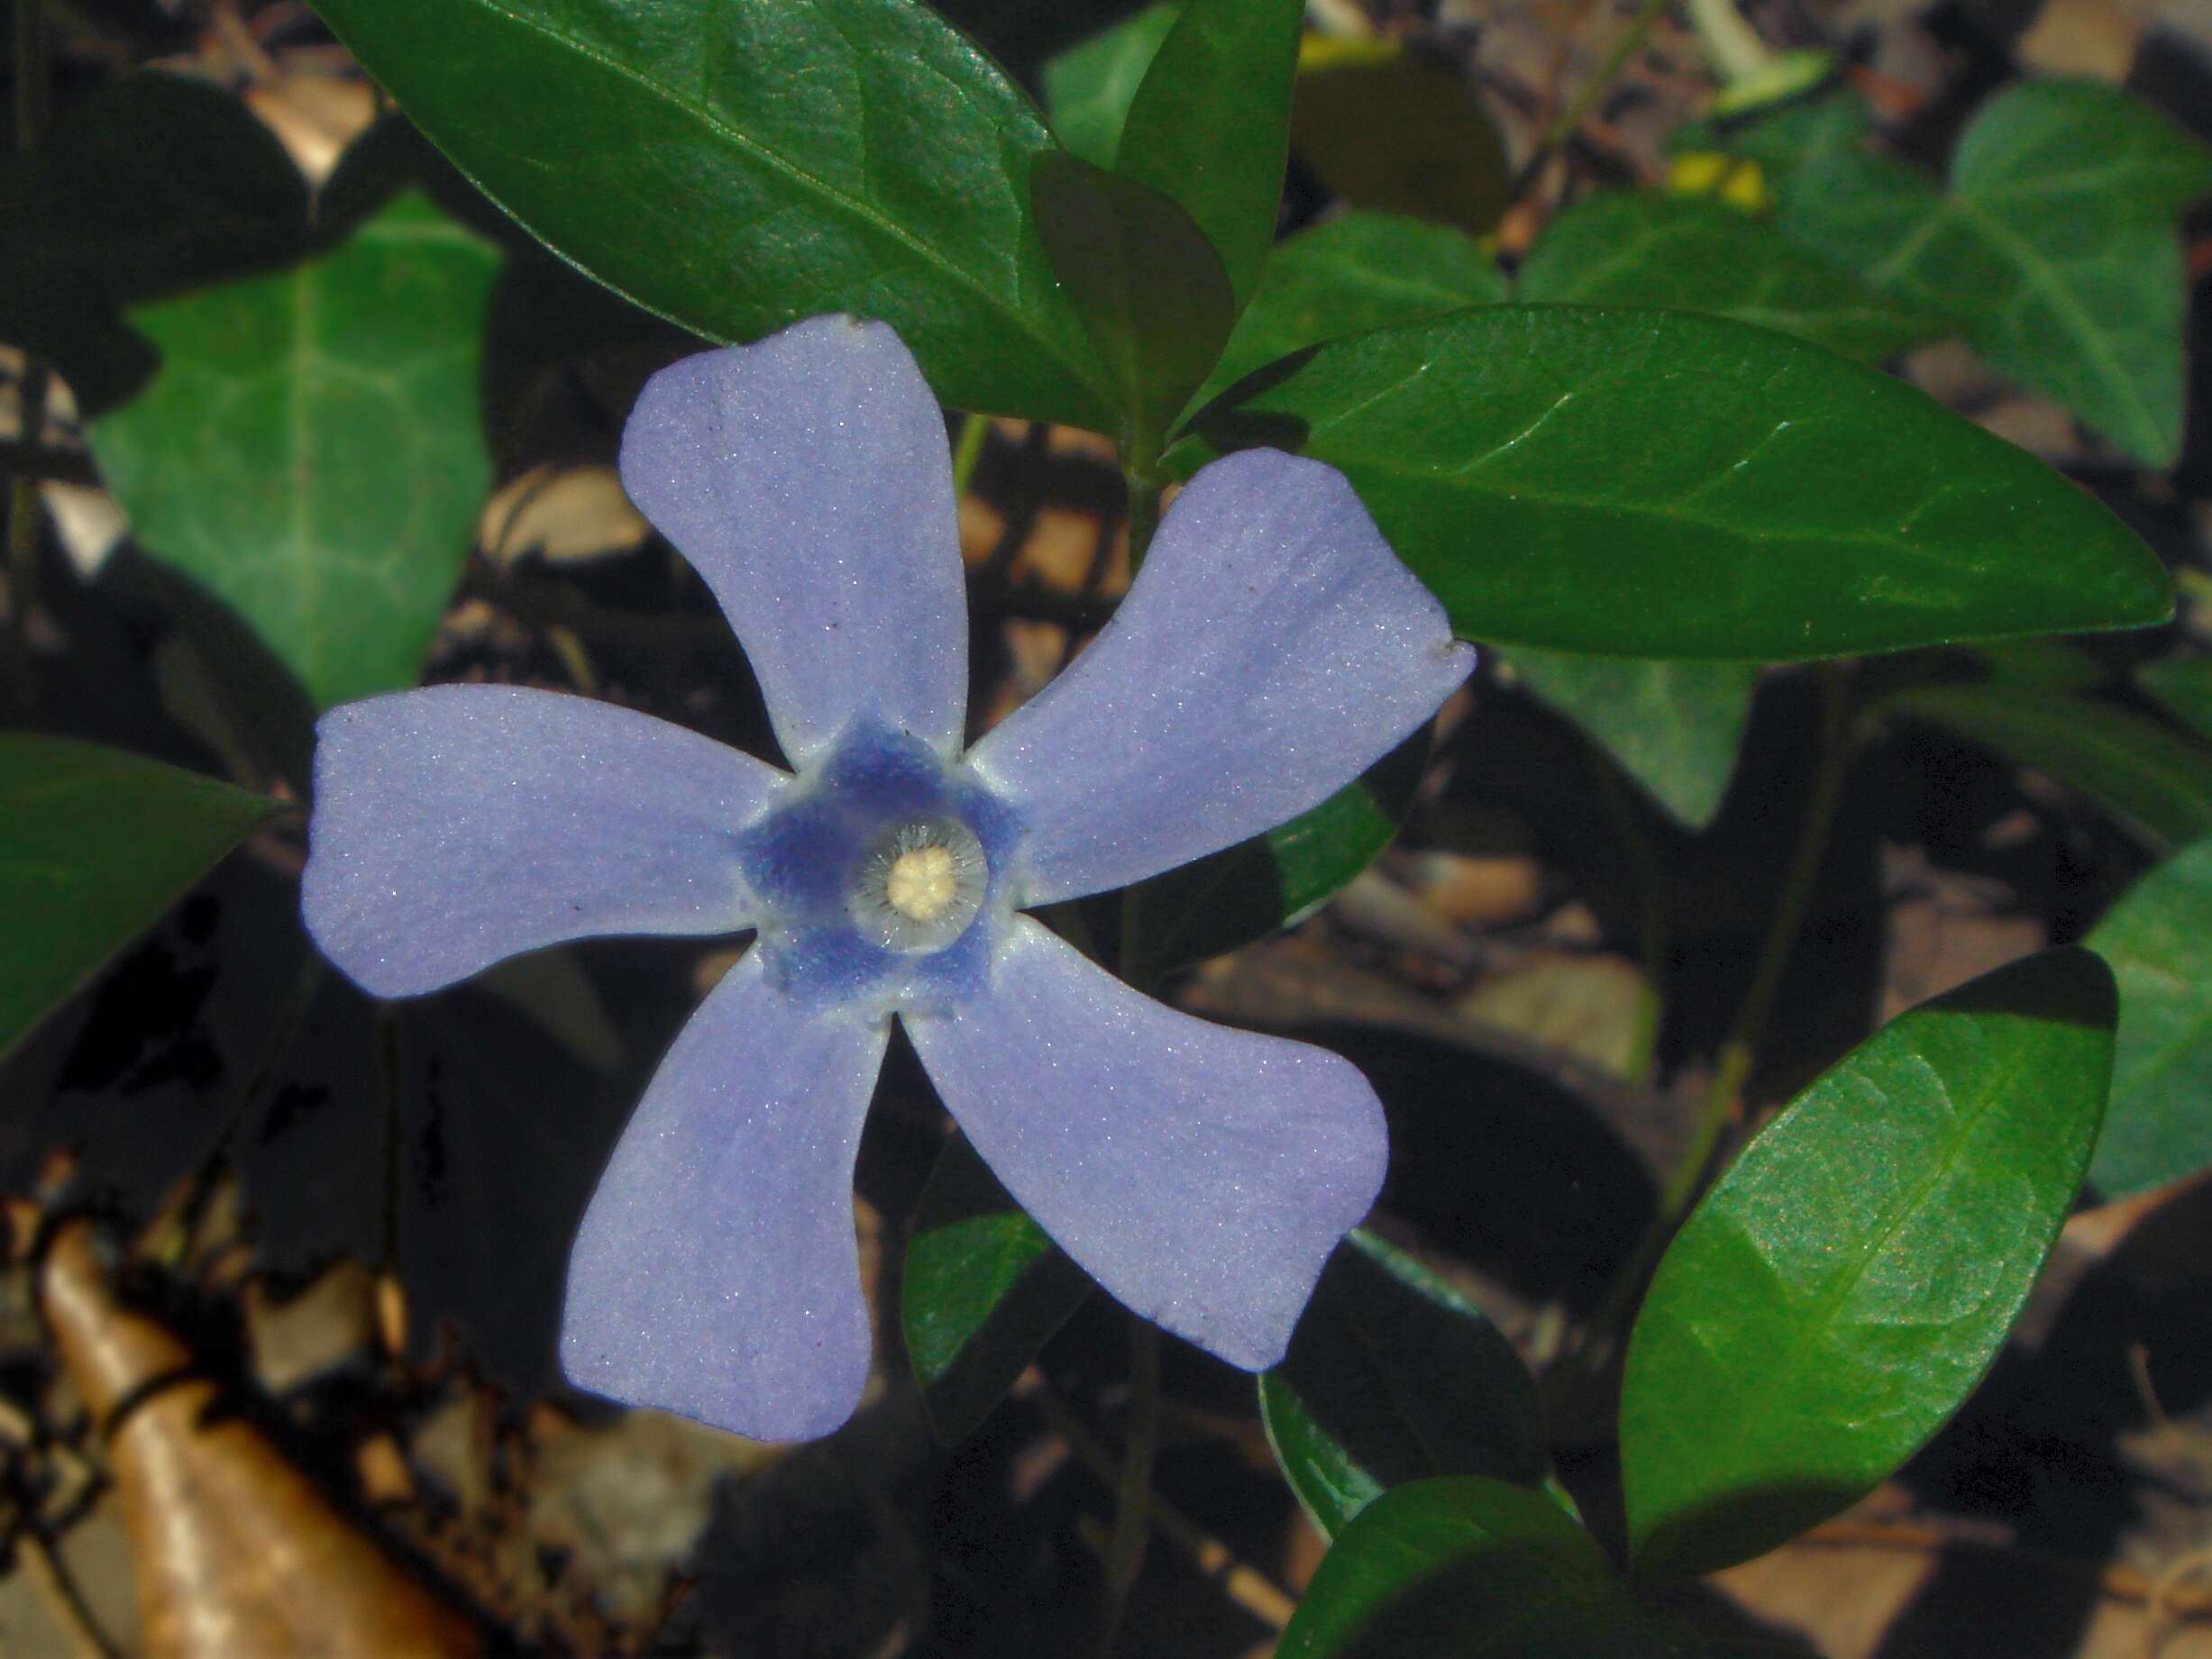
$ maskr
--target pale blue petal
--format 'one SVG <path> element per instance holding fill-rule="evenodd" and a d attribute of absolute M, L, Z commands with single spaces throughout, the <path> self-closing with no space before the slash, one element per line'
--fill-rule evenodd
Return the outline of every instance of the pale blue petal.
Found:
<path fill-rule="evenodd" d="M 1112 622 L 1065 672 L 987 735 L 970 754 L 974 770 L 1027 825 L 1019 905 L 1042 905 L 1125 885 L 1258 834 L 1321 802 L 1425 722 L 1473 668 L 1473 650 L 1454 643 L 1443 609 L 1388 548 L 1348 483 L 1331 468 L 1268 450 L 1229 457 L 1203 469 L 1172 505 L 1139 576 Z"/>
<path fill-rule="evenodd" d="M 623 437 L 620 473 L 630 497 L 707 580 L 745 646 L 786 754 L 801 769 L 858 716 L 913 734 L 947 760 L 956 755 L 963 732 L 967 670 L 965 603 L 946 435 L 938 406 L 905 347 L 886 325 L 832 315 L 802 322 L 753 346 L 716 351 L 682 360 L 654 376 L 638 399 Z"/>
<path fill-rule="evenodd" d="M 851 1183 L 857 1141 L 889 1035 L 889 1017 L 844 1018 L 809 1014 L 764 982 L 757 949 L 731 969 L 673 1044 L 599 1183 L 571 1257 L 560 1347 L 564 1372 L 576 1385 L 631 1405 L 662 1408 L 753 1438 L 787 1440 L 827 1435 L 852 1413 L 866 1381 L 872 1341 L 858 1269 Z"/>
<path fill-rule="evenodd" d="M 367 990 L 387 998 L 429 992 L 515 953 L 578 937 L 622 934 L 711 934 L 750 925 L 753 918 L 737 859 L 738 833 L 769 806 L 788 776 L 744 753 L 665 721 L 582 697 L 515 687 L 450 685 L 381 697 L 334 708 L 318 724 L 315 800 L 302 898 L 306 927 L 327 956 Z"/>
<path fill-rule="evenodd" d="M 1006 1187 L 1074 1260 L 1124 1304 L 1233 1364 L 1257 1371 L 1278 1362 L 1330 1251 L 1371 1207 L 1385 1173 L 1387 1138 L 1375 1092 L 1348 1062 L 1310 1045 L 1215 1025 L 1175 1011 L 1115 980 L 1028 917 L 1017 917 L 999 955 L 989 990 L 943 1014 L 900 1016 L 945 1104 Z"/>

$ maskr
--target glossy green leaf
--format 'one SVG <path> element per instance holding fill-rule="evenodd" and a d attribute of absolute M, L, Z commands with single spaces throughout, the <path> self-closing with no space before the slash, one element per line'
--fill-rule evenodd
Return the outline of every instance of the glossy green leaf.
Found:
<path fill-rule="evenodd" d="M 1484 1475 L 1531 1487 L 1543 1481 L 1550 1467 L 1536 1385 L 1513 1348 L 1476 1306 L 1418 1261 L 1370 1233 L 1357 1229 L 1331 1259 L 1294 1333 L 1286 1359 L 1258 1380 L 1261 1413 L 1272 1446 L 1300 1502 L 1324 1537 L 1332 1537 L 1383 1491 L 1415 1480 L 1442 1475 Z"/>
<path fill-rule="evenodd" d="M 1425 726 L 1345 788 L 1307 812 L 1262 834 L 1157 876 L 1131 889 L 1122 948 L 1131 983 L 1147 987 L 1179 967 L 1232 951 L 1304 919 L 1348 885 L 1394 841 L 1411 806 L 1429 755 L 1430 737 Z"/>
<path fill-rule="evenodd" d="M 1483 234 L 1494 229 L 1508 201 L 1509 172 L 1504 149 L 1475 84 L 1458 63 L 1391 41 L 1312 41 L 1300 67 L 1293 113 L 1292 144 L 1326 188 L 1355 207 L 1412 215 Z"/>
<path fill-rule="evenodd" d="M 0 339 L 39 355 L 66 376 L 82 409 L 94 412 L 116 401 L 151 369 L 151 356 L 123 324 L 120 307 L 297 256 L 307 242 L 306 182 L 268 129 L 233 95 L 196 80 L 149 70 L 116 80 L 68 106 L 39 147 L 0 161 Z"/>
<path fill-rule="evenodd" d="M 2212 657 L 2177 655 L 2143 667 L 2136 670 L 2135 680 L 2143 690 L 2198 734 L 2212 739 Z"/>
<path fill-rule="evenodd" d="M 1951 330 L 1943 317 L 1891 298 L 1824 260 L 1763 221 L 1702 197 L 1636 191 L 1604 191 L 1586 197 L 1550 222 L 1518 272 L 1514 296 L 1522 301 L 1662 306 L 1720 315 L 1798 337 L 1861 360 L 1878 362 Z"/>
<path fill-rule="evenodd" d="M 1846 1507 L 1892 1472 L 1961 1405 L 1995 1359 L 2077 1196 L 2112 1080 L 2113 977 L 2093 953 L 2070 947 L 2026 958 L 1905 1013 L 1829 1070 L 1742 1151 L 1684 1225 L 1657 1271 L 1627 1351 L 1621 1417 L 1622 1469 L 1633 1564 L 1647 1578 L 1704 1573 L 1761 1554 Z"/>
<path fill-rule="evenodd" d="M 1426 319 L 1470 305 L 1498 303 L 1506 297 L 1506 282 L 1493 259 L 1462 231 L 1396 214 L 1356 211 L 1336 216 L 1285 240 L 1269 251 L 1253 294 L 1201 399 L 1210 400 L 1248 374 L 1308 346 L 1379 327 Z"/>
<path fill-rule="evenodd" d="M 1753 663 L 1662 661 L 1574 655 L 1516 647 L 1508 653 L 1506 667 L 1534 696 L 1577 725 L 1677 820 L 1701 829 L 1717 812 L 1734 769 L 1760 668 Z"/>
<path fill-rule="evenodd" d="M 1161 0 L 1050 59 L 1042 71 L 1043 90 L 1052 128 L 1066 150 L 1098 167 L 1112 167 L 1129 106 L 1156 52 L 1177 20 L 1179 6 Z"/>
<path fill-rule="evenodd" d="M 1192 424 L 1217 448 L 1272 442 L 1330 462 L 1347 473 L 1392 544 L 1443 602 L 1467 637 L 1591 654 L 1747 661 L 1799 660 L 1934 643 L 2157 623 L 2171 611 L 2171 584 L 2155 557 L 2112 513 L 2046 466 L 1895 379 L 1802 342 L 1726 320 L 1668 312 L 1502 305 L 1326 343 L 1281 376 L 1260 376 L 1196 415 Z M 1175 460 L 1193 466 L 1204 454 L 1191 444 Z"/>
<path fill-rule="evenodd" d="M 1963 133 L 1951 161 L 1948 193 L 1904 163 L 1868 150 L 1866 105 L 1855 96 L 1834 97 L 1730 141 L 1782 176 L 1779 224 L 1813 249 L 1901 299 L 1957 316 L 1979 353 L 2025 385 L 2052 397 L 2142 461 L 2167 467 L 2179 454 L 2184 401 L 2183 325 L 2187 288 L 2176 221 L 2186 207 L 2212 190 L 2212 150 L 2149 106 L 2115 87 L 2080 79 L 2022 82 L 1989 98 Z"/>
<path fill-rule="evenodd" d="M 1126 457 L 1146 466 L 1160 452 L 1169 426 L 1211 370 L 1235 322 L 1236 302 L 1219 257 L 1199 227 L 1172 196 L 1062 152 L 1038 156 L 1029 174 L 1037 232 L 1107 370 L 1122 415 L 1116 427 Z"/>
<path fill-rule="evenodd" d="M 1704 1651 L 1695 1636 L 1632 1598 L 1591 1536 L 1549 1497 L 1527 1488 L 1476 1476 L 1419 1481 L 1383 1494 L 1350 1523 L 1322 1562 L 1276 1650 L 1280 1659 L 1690 1659 Z"/>
<path fill-rule="evenodd" d="M 955 1136 L 941 1153 L 917 1208 L 901 1275 L 900 1316 L 907 1353 L 934 1431 L 943 1445 L 956 1445 L 982 1425 L 1047 1342 L 1089 1295 L 1092 1281 L 1049 1239 L 1009 1195 L 964 1137 Z"/>
<path fill-rule="evenodd" d="M 0 1055 L 5 1055 L 37 1023 L 158 919 L 251 830 L 281 809 L 278 802 L 200 775 L 118 750 L 62 738 L 0 734 Z"/>
<path fill-rule="evenodd" d="M 976 49 L 916 0 L 318 0 L 323 17 L 453 163 L 531 232 L 599 280 L 645 307 L 715 340 L 753 340 L 804 315 L 846 310 L 893 324 L 943 399 L 959 407 L 1107 428 L 1103 378 L 1073 310 L 1057 290 L 1029 223 L 1028 165 L 1053 142 L 1029 100 Z"/>
<path fill-rule="evenodd" d="M 1884 701 L 1888 712 L 1932 723 L 2082 792 L 2155 847 L 2175 847 L 2212 833 L 2212 748 L 2142 714 L 2088 696 L 2058 692 L 2025 696 L 2016 685 L 1996 680 L 1988 683 L 1930 685 L 1910 688 Z"/>
<path fill-rule="evenodd" d="M 1189 213 L 1218 252 L 1239 306 L 1248 298 L 1276 227 L 1288 150 L 1291 106 L 1303 11 L 1303 0 L 1188 0 L 1154 57 L 1128 111 L 1113 164 L 1115 171 L 1171 196 Z"/>
<path fill-rule="evenodd" d="M 2119 988 L 2119 1010 L 2111 1099 L 2089 1172 L 2090 1185 L 2105 1199 L 2117 1199 L 2165 1184 L 2212 1165 L 2212 838 L 2198 842 L 2151 871 L 2129 889 L 2085 941 L 2109 964 Z"/>
<path fill-rule="evenodd" d="M 193 577 L 242 615 L 321 706 L 414 684 L 460 571 L 492 471 L 478 406 L 481 334 L 498 253 L 416 194 L 403 194 L 333 253 L 289 269 L 135 310 L 133 319 L 161 352 L 162 368 L 143 395 L 94 424 L 89 435 L 103 473 L 149 551 Z"/>

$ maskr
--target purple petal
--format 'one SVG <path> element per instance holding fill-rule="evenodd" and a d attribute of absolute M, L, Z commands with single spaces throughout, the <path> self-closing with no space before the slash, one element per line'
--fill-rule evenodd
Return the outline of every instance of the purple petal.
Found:
<path fill-rule="evenodd" d="M 851 1186 L 857 1140 L 888 1038 L 890 1020 L 809 1016 L 764 982 L 758 949 L 731 969 L 673 1044 L 599 1181 L 571 1256 L 561 1345 L 563 1370 L 576 1385 L 632 1405 L 661 1408 L 756 1439 L 803 1439 L 828 1433 L 850 1417 L 867 1379 L 871 1331 L 859 1279 Z"/>
<path fill-rule="evenodd" d="M 433 990 L 516 953 L 571 938 L 617 934 L 710 934 L 749 925 L 748 901 L 736 860 L 735 833 L 763 810 L 787 775 L 719 743 L 649 716 L 572 696 L 513 687 L 451 685 L 382 697 L 334 708 L 319 722 L 315 800 L 302 899 L 307 928 L 328 957 L 370 993 L 392 998 Z"/>
<path fill-rule="evenodd" d="M 967 672 L 965 603 L 946 435 L 939 408 L 906 348 L 885 325 L 832 315 L 807 320 L 754 345 L 693 355 L 655 374 L 640 396 L 625 432 L 619 469 L 629 496 L 707 580 L 745 648 L 787 756 L 801 768 L 859 715 L 910 733 L 951 760 L 962 739 Z"/>
<path fill-rule="evenodd" d="M 1429 718 L 1473 667 L 1472 649 L 1454 643 L 1442 607 L 1389 550 L 1345 479 L 1332 469 L 1269 450 L 1237 454 L 1204 469 L 1172 506 L 1141 573 L 1113 621 L 1065 672 L 987 735 L 969 757 L 979 774 L 1025 821 L 1027 876 L 1018 903 L 1035 907 L 1127 884 L 1263 832 L 1325 799 Z"/>
<path fill-rule="evenodd" d="M 1278 1362 L 1330 1251 L 1370 1208 L 1385 1171 L 1386 1143 L 1382 1110 L 1365 1078 L 1344 1059 L 1309 1045 L 1219 1026 L 1177 1012 L 1114 980 L 1030 918 L 1017 917 L 998 957 L 990 989 L 946 1014 L 900 1016 L 940 1095 L 983 1158 L 1031 1215 L 1102 1286 L 1133 1309 L 1234 1364 L 1257 1371 Z"/>

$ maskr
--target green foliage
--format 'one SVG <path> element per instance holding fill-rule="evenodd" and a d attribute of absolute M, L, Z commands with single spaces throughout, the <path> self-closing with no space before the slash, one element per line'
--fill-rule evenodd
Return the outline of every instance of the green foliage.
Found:
<path fill-rule="evenodd" d="M 940 397 L 957 407 L 1110 429 L 1105 378 L 1074 311 L 1055 283 L 1029 218 L 1028 168 L 1054 142 L 1028 98 L 965 39 L 913 0 L 539 0 L 524 11 L 489 0 L 320 0 L 322 16 L 462 172 L 554 251 L 635 302 L 714 340 L 750 341 L 803 316 L 845 310 L 889 322 L 914 352 Z"/>
<path fill-rule="evenodd" d="M 498 251 L 415 195 L 404 195 L 361 226 L 339 250 L 320 259 L 140 308 L 131 317 L 161 352 L 162 368 L 143 395 L 94 424 L 90 436 L 102 471 L 149 549 L 213 591 L 245 617 L 321 706 L 415 684 L 462 560 L 492 472 L 481 429 L 478 382 L 485 312 L 498 262 Z"/>
<path fill-rule="evenodd" d="M 1634 1567 L 1647 1578 L 1696 1574 L 1754 1557 L 1847 1506 L 1895 1470 L 1959 1407 L 1994 1360 L 2078 1193 L 2112 1080 L 2113 977 L 2092 953 L 2071 947 L 2026 958 L 1906 1013 L 1838 1062 L 1743 1150 L 1682 1227 L 1656 1273 L 1628 1348 L 1622 1408 L 1622 1472 Z"/>
<path fill-rule="evenodd" d="M 1262 1417 L 1276 1456 L 1307 1514 L 1325 1537 L 1333 1537 L 1383 1491 L 1428 1476 L 1480 1474 L 1532 1488 L 1547 1479 L 1549 1463 L 1536 1385 L 1512 1347 L 1476 1306 L 1414 1258 L 1359 1229 L 1332 1258 L 1296 1330 L 1286 1360 L 1258 1381 Z"/>
<path fill-rule="evenodd" d="M 1950 331 L 1942 316 L 1902 304 L 1829 264 L 1764 222 L 1706 198 L 1641 192 L 1604 191 L 1586 197 L 1550 222 L 1518 272 L 1514 296 L 1522 301 L 1663 306 L 1724 316 L 1804 339 L 1861 360 L 1878 362 Z"/>
<path fill-rule="evenodd" d="M 1172 196 L 1067 154 L 1048 151 L 1038 156 L 1029 174 L 1037 232 L 1115 387 L 1121 416 L 1117 428 L 1126 460 L 1147 469 L 1160 452 L 1167 429 L 1216 363 L 1236 318 L 1236 301 L 1220 258 L 1199 226 Z"/>
<path fill-rule="evenodd" d="M 2182 210 L 2212 190 L 2212 150 L 2152 108 L 2113 87 L 2078 79 L 2018 83 L 1988 100 L 1959 141 L 1945 193 L 1908 166 L 1867 149 L 1868 112 L 1850 95 L 1798 109 L 1723 141 L 1778 178 L 1781 228 L 1872 285 L 1912 305 L 1955 316 L 1973 346 L 1995 367 L 2057 400 L 2143 463 L 2168 467 L 2179 455 L 2183 410 L 2185 280 L 2176 222 Z"/>
<path fill-rule="evenodd" d="M 1282 377 L 1264 377 L 1202 412 L 1194 424 L 1213 449 L 1274 442 L 1334 464 L 1349 477 L 1385 535 L 1470 638 L 1589 654 L 1746 661 L 1798 660 L 1949 642 L 2155 623 L 2171 611 L 2171 584 L 2151 551 L 2107 509 L 2038 460 L 1882 374 L 1761 329 L 1679 313 L 1509 305 L 1476 309 L 1330 342 Z M 1176 460 L 1194 469 L 1205 448 L 1188 444 Z"/>
<path fill-rule="evenodd" d="M 1180 7 L 1167 0 L 1160 0 L 1047 62 L 1042 76 L 1046 105 L 1055 133 L 1068 151 L 1101 168 L 1112 167 L 1129 106 L 1153 59 L 1177 19 Z"/>
<path fill-rule="evenodd" d="M 1276 1651 L 1284 1659 L 1691 1659 L 1704 1651 L 1696 1637 L 1630 1596 L 1589 1535 L 1549 1497 L 1525 1488 L 1478 1476 L 1420 1481 L 1381 1495 L 1353 1520 L 1323 1561 Z"/>
<path fill-rule="evenodd" d="M 1308 346 L 1379 327 L 1431 318 L 1466 306 L 1503 302 L 1507 284 L 1492 259 L 1463 231 L 1395 214 L 1355 211 L 1323 222 L 1284 240 L 1270 251 L 1251 298 L 1200 399 L 1209 401 L 1246 376 Z"/>
<path fill-rule="evenodd" d="M 1123 950 L 1131 983 L 1151 985 L 1176 968 L 1234 950 L 1303 919 L 1347 886 L 1390 844 L 1409 811 L 1428 758 L 1430 736 L 1425 727 L 1326 801 L 1269 832 L 1162 874 L 1130 889 Z"/>
<path fill-rule="evenodd" d="M 2089 1182 L 2103 1199 L 2123 1198 L 2190 1175 L 2212 1163 L 2212 838 L 2193 844 L 2153 870 L 2131 888 L 2085 942 L 2108 962 L 2118 986 L 2119 1007 L 2111 1100 L 2089 1172 Z"/>
<path fill-rule="evenodd" d="M 302 176 L 268 130 L 233 96 L 196 81 L 149 70 L 105 86 L 69 108 L 37 149 L 0 160 L 0 338 L 44 359 L 68 378 L 83 410 L 96 412 L 122 397 L 151 368 L 147 353 L 122 323 L 121 307 L 293 257 L 306 244 L 308 195 Z"/>
<path fill-rule="evenodd" d="M 123 751 L 58 737 L 0 734 L 0 1057 L 161 916 L 249 832 L 282 808 L 275 800 Z"/>
<path fill-rule="evenodd" d="M 1735 765 L 1760 668 L 1754 663 L 1659 661 L 1575 655 L 1519 647 L 1508 652 L 1508 667 L 1537 697 L 1573 721 L 1595 741 L 1676 819 L 1693 828 L 1703 828 L 1718 810 Z"/>
<path fill-rule="evenodd" d="M 1161 44 L 1129 105 L 1112 166 L 1121 175 L 1171 196 L 1186 210 L 1218 252 L 1239 307 L 1250 296 L 1278 218 L 1289 138 L 1291 101 L 1303 10 L 1302 0 L 1188 0 Z"/>
<path fill-rule="evenodd" d="M 1330 191 L 1357 208 L 1415 216 L 1483 234 L 1494 229 L 1506 205 L 1509 177 L 1505 149 L 1473 82 L 1458 67 L 1393 41 L 1317 41 L 1300 69 L 1293 114 L 1292 145 Z"/>
<path fill-rule="evenodd" d="M 2212 739 L 2212 657 L 2171 657 L 2137 670 L 2135 681 L 2147 693 L 2199 736 Z"/>
<path fill-rule="evenodd" d="M 1092 1283 L 1008 1194 L 964 1137 L 954 1136 L 939 1157 L 917 1208 L 901 1276 L 900 1317 L 907 1352 L 933 1429 L 942 1444 L 955 1445 L 981 1426 L 1047 1342 L 1086 1299 Z"/>

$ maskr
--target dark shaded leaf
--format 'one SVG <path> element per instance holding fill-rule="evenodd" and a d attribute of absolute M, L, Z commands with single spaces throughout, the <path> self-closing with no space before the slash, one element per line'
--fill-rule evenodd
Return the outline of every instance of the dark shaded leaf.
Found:
<path fill-rule="evenodd" d="M 1301 63 L 1293 113 L 1292 145 L 1329 190 L 1356 207 L 1413 215 L 1481 234 L 1493 229 L 1506 205 L 1509 177 L 1504 148 L 1473 83 L 1458 65 L 1391 41 L 1316 41 Z"/>
<path fill-rule="evenodd" d="M 1538 697 L 1577 724 L 1677 819 L 1694 828 L 1703 828 L 1718 810 L 1735 765 L 1760 669 L 1756 663 L 1674 662 L 1571 655 L 1522 648 L 1508 652 L 1508 668 Z"/>

